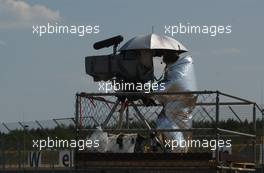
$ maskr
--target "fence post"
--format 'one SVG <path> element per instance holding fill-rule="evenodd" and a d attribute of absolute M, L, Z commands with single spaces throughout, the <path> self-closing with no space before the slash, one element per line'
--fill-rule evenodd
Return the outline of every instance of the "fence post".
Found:
<path fill-rule="evenodd" d="M 18 166 L 20 170 L 21 168 L 21 144 L 19 140 L 17 144 L 18 158 Z"/>
<path fill-rule="evenodd" d="M 76 133 L 75 140 L 78 141 L 79 137 L 79 103 L 81 100 L 80 96 L 77 92 L 76 96 L 75 105 L 75 127 Z M 75 161 L 74 166 L 74 168 L 77 169 L 77 163 L 76 165 L 77 161 L 76 163 L 77 158 L 76 155 L 78 151 L 78 147 L 76 146 L 74 154 L 74 163 Z"/>
<path fill-rule="evenodd" d="M 219 91 L 216 91 L 216 113 L 215 111 L 216 117 L 215 124 L 216 138 L 217 144 L 219 140 L 218 125 L 219 127 Z M 219 150 L 218 145 L 216 147 L 215 154 L 217 165 L 219 161 Z"/>
<path fill-rule="evenodd" d="M 253 133 L 256 135 L 256 105 L 254 102 L 253 107 Z M 253 151 L 254 163 L 257 164 L 257 160 L 256 155 L 257 157 L 256 150 L 256 137 L 253 139 Z"/>
<path fill-rule="evenodd" d="M 262 173 L 264 173 L 264 109 L 261 110 L 262 118 L 262 138 L 261 142 L 262 150 Z"/>
<path fill-rule="evenodd" d="M 4 150 L 5 146 L 5 142 L 4 144 L 5 141 L 2 136 L 1 143 L 1 150 L 2 154 L 1 152 L 2 156 L 2 168 L 4 171 L 5 167 L 5 148 Z"/>

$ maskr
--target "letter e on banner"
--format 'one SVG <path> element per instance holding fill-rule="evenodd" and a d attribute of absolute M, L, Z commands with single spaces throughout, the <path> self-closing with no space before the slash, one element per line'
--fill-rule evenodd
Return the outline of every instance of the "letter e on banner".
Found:
<path fill-rule="evenodd" d="M 62 150 L 61 152 L 60 150 L 59 157 L 59 165 L 63 167 L 72 167 L 73 165 L 73 152 L 72 152 L 69 150 Z"/>

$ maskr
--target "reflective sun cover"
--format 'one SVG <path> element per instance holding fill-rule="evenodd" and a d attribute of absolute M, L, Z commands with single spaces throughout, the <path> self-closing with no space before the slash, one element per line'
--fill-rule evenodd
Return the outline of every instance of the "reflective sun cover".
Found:
<path fill-rule="evenodd" d="M 164 129 L 186 129 L 191 128 L 192 124 L 192 115 L 191 113 L 195 105 L 196 101 L 196 97 L 192 94 L 177 95 L 173 94 L 174 95 L 160 95 L 156 98 L 160 103 L 164 105 L 164 108 L 159 117 L 157 121 L 157 128 Z M 165 69 L 165 76 L 163 82 L 166 90 L 160 90 L 163 88 L 160 88 L 159 92 L 177 92 L 192 91 L 196 91 L 196 82 L 194 70 L 193 61 L 190 56 L 180 57 L 176 62 L 167 65 Z M 170 132 L 165 134 L 168 139 L 175 140 L 179 142 L 183 140 L 187 140 L 188 134 L 180 132 Z M 184 152 L 188 149 L 184 148 L 178 148 L 173 151 L 178 152 Z"/>

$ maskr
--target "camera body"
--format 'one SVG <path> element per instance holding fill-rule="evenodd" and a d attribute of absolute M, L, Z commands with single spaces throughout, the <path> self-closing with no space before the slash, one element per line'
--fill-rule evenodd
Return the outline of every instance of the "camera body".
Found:
<path fill-rule="evenodd" d="M 113 54 L 107 55 L 91 56 L 85 57 L 85 68 L 88 75 L 92 76 L 94 81 L 106 81 L 114 79 L 121 81 L 130 82 L 138 82 L 145 83 L 149 81 L 154 79 L 154 72 L 152 60 L 152 56 L 142 56 L 141 50 L 136 50 L 122 51 L 118 54 L 116 54 L 116 50 L 117 46 L 121 41 L 120 36 L 117 36 L 94 44 L 94 49 L 100 49 L 104 47 L 114 46 Z M 144 64 L 145 61 L 149 62 L 148 65 Z"/>

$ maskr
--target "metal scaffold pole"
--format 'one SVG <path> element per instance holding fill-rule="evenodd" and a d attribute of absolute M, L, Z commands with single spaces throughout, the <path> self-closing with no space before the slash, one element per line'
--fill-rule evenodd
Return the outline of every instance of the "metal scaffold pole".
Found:
<path fill-rule="evenodd" d="M 75 139 L 77 142 L 79 138 L 79 106 L 81 99 L 78 93 L 76 94 L 75 107 L 75 129 L 76 131 L 75 136 L 76 134 Z M 75 149 L 74 156 L 74 161 L 76 160 L 76 155 L 78 151 L 78 149 L 77 144 Z M 74 162 L 74 165 L 75 169 L 77 169 L 77 166 Z"/>
<path fill-rule="evenodd" d="M 256 104 L 253 104 L 253 131 L 255 135 L 256 133 L 256 129 L 257 131 L 256 126 Z M 253 151 L 254 159 L 254 163 L 257 164 L 257 160 L 256 155 L 257 157 L 256 150 L 256 137 L 254 137 L 253 140 Z"/>
<path fill-rule="evenodd" d="M 218 130 L 219 122 L 219 93 L 217 90 L 216 95 L 216 113 L 215 111 L 216 117 L 215 124 L 216 140 L 218 144 L 219 138 L 219 134 Z M 215 152 L 216 162 L 219 163 L 219 149 L 217 144 Z"/>

